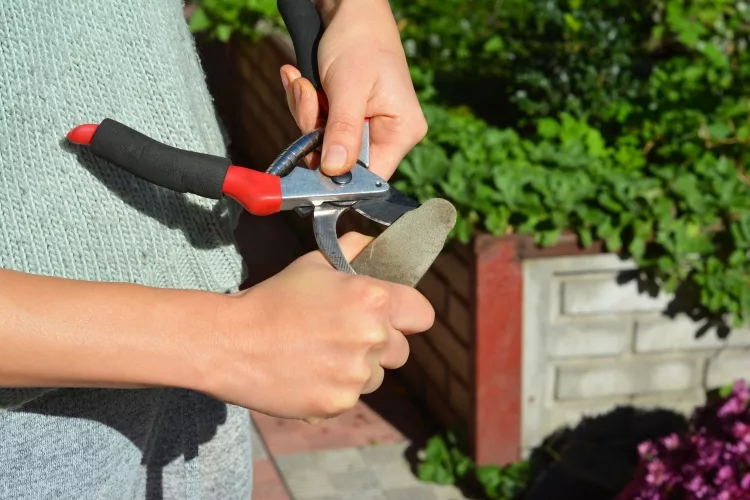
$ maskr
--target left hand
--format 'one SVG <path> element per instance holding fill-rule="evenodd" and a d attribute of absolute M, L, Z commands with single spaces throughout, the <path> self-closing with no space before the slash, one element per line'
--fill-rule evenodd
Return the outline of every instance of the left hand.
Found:
<path fill-rule="evenodd" d="M 398 28 L 387 0 L 318 0 L 317 4 L 325 29 L 318 48 L 318 62 L 320 79 L 329 103 L 328 118 L 322 118 L 315 88 L 294 66 L 284 65 L 281 69 L 281 79 L 286 91 L 289 108 L 302 132 L 307 133 L 324 124 L 326 128 L 321 154 L 314 153 L 307 158 L 309 167 L 320 166 L 326 175 L 339 175 L 350 170 L 356 162 L 361 146 L 364 118 L 370 117 L 370 156 L 371 170 L 386 180 L 390 178 L 403 158 L 427 133 L 427 124 L 413 87 Z"/>

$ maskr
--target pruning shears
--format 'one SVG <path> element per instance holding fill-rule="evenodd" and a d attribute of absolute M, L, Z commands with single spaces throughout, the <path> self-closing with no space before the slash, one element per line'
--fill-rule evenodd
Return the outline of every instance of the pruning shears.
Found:
<path fill-rule="evenodd" d="M 301 215 L 312 213 L 314 235 L 319 248 L 335 269 L 351 274 L 356 274 L 339 246 L 336 228 L 340 214 L 351 209 L 383 226 L 389 226 L 406 213 L 419 207 L 419 203 L 397 190 L 386 181 L 369 170 L 369 120 L 365 121 L 361 149 L 357 163 L 351 171 L 341 176 L 328 177 L 319 169 L 312 170 L 300 165 L 304 158 L 322 145 L 326 128 L 322 127 L 300 137 L 285 149 L 264 172 L 234 165 L 226 158 L 177 148 L 157 141 L 117 121 L 108 118 L 97 124 L 83 124 L 72 129 L 67 136 L 72 143 L 90 147 L 93 154 L 149 182 L 180 193 L 189 193 L 214 200 L 226 196 L 235 200 L 253 215 L 263 216 L 294 209 Z M 318 11 L 310 0 L 278 0 L 277 5 L 292 39 L 299 71 L 317 88 L 322 110 L 327 110 L 327 100 L 320 84 L 317 61 L 317 48 L 323 29 Z"/>

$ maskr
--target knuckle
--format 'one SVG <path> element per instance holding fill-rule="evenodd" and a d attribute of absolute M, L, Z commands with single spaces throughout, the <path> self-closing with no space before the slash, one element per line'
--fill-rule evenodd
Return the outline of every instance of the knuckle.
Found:
<path fill-rule="evenodd" d="M 416 142 L 420 141 L 427 135 L 429 128 L 428 123 L 423 113 L 421 111 L 418 117 L 412 127 L 409 128 L 412 130 L 412 139 Z"/>
<path fill-rule="evenodd" d="M 332 132 L 349 134 L 354 133 L 358 130 L 358 126 L 356 125 L 353 117 L 345 116 L 337 116 L 335 117 L 331 117 L 326 125 L 326 132 L 328 133 Z"/>
<path fill-rule="evenodd" d="M 387 289 L 383 286 L 377 283 L 370 282 L 364 285 L 361 294 L 362 303 L 369 309 L 374 310 L 382 310 L 388 307 L 390 299 L 390 296 Z"/>
<path fill-rule="evenodd" d="M 387 343 L 389 335 L 384 329 L 380 328 L 373 328 L 366 331 L 362 338 L 366 345 L 371 347 L 383 345 Z"/>
<path fill-rule="evenodd" d="M 335 416 L 343 413 L 355 406 L 359 398 L 359 394 L 357 392 L 350 390 L 344 391 L 329 391 L 326 396 L 323 397 L 321 402 L 322 404 L 320 409 L 322 413 L 328 416 Z"/>
<path fill-rule="evenodd" d="M 360 387 L 364 385 L 368 382 L 372 375 L 370 368 L 366 366 L 360 366 L 350 372 L 350 381 L 358 387 Z"/>

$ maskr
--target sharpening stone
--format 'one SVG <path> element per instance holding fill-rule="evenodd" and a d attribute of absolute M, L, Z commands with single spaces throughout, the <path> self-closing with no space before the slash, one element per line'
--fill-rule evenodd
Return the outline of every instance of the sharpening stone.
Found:
<path fill-rule="evenodd" d="M 451 203 L 443 199 L 437 198 L 428 200 L 419 207 L 403 215 L 371 242 L 351 263 L 356 273 L 387 281 L 414 287 L 419 282 L 443 249 L 447 238 L 456 223 L 456 209 Z"/>

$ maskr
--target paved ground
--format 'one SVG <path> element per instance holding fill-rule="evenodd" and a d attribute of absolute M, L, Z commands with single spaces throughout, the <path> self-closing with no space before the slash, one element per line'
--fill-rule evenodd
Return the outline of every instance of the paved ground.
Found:
<path fill-rule="evenodd" d="M 361 402 L 350 412 L 316 426 L 310 426 L 302 422 L 277 419 L 258 414 L 252 414 L 257 436 L 254 444 L 255 472 L 254 500 L 461 500 L 465 498 L 454 488 L 421 483 L 413 474 L 411 462 L 429 431 L 396 382 L 389 378 L 380 391 Z"/>

